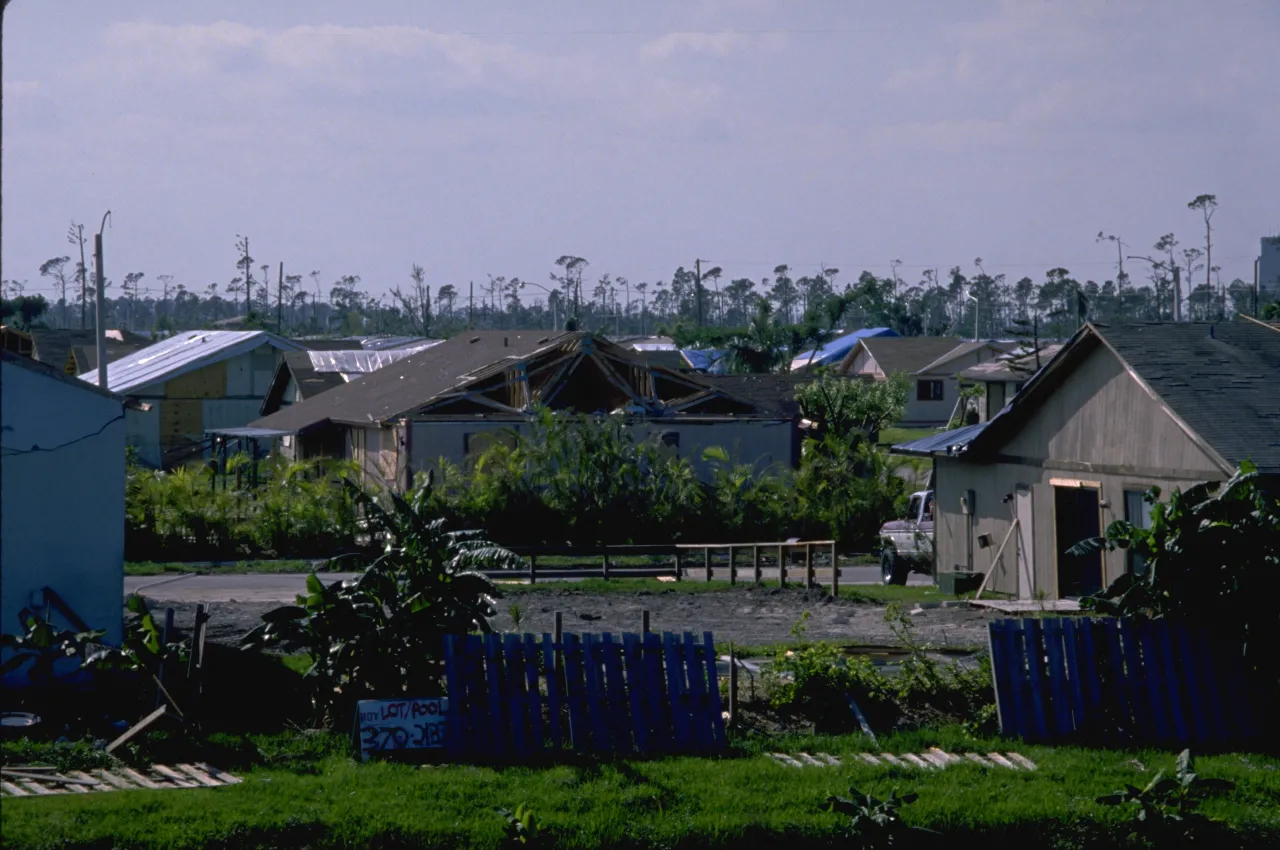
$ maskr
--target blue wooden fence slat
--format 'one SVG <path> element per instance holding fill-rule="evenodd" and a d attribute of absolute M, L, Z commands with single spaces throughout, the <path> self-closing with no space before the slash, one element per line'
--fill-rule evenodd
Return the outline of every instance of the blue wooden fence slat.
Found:
<path fill-rule="evenodd" d="M 1152 731 L 1157 741 L 1169 741 L 1171 736 L 1171 701 L 1167 697 L 1167 691 L 1164 681 L 1162 661 L 1152 621 L 1145 619 L 1137 624 L 1137 631 L 1143 658 L 1143 665 L 1147 681 L 1147 691 L 1150 701 L 1152 713 Z"/>
<path fill-rule="evenodd" d="M 613 751 L 620 753 L 631 751 L 634 746 L 629 720 L 629 712 L 622 665 L 621 644 L 615 642 L 612 633 L 605 632 L 601 636 L 601 648 L 604 664 L 605 681 L 607 689 L 608 714 L 614 741 Z"/>
<path fill-rule="evenodd" d="M 1019 623 L 1013 619 L 1005 620 L 1004 642 L 1008 660 L 1008 669 L 1011 682 L 1011 691 L 1015 722 L 1013 728 L 1013 733 L 1020 738 L 1029 739 L 1033 736 L 1032 712 L 1026 674 L 1027 663 Z"/>
<path fill-rule="evenodd" d="M 510 730 L 513 753 L 522 758 L 526 758 L 531 750 L 527 741 L 528 715 L 528 706 L 524 683 L 524 661 L 521 641 L 514 633 L 504 634 L 502 646 L 504 671 L 507 678 L 508 695 L 504 703 L 509 713 L 505 721 Z"/>
<path fill-rule="evenodd" d="M 675 748 L 682 750 L 689 749 L 693 741 L 691 727 L 687 692 L 684 677 L 684 671 L 675 636 L 669 632 L 664 632 L 662 636 L 668 687 L 668 702 L 671 713 L 674 744 Z"/>
<path fill-rule="evenodd" d="M 1212 740 L 1216 742 L 1224 741 L 1229 737 L 1227 729 L 1227 714 L 1224 708 L 1222 688 L 1218 669 L 1215 665 L 1209 641 L 1204 640 L 1195 642 L 1196 668 L 1201 678 L 1201 686 L 1208 705 L 1211 722 Z"/>
<path fill-rule="evenodd" d="M 468 635 L 465 642 L 464 664 L 465 676 L 469 683 L 467 689 L 470 703 L 467 724 L 473 739 L 481 739 L 485 744 L 479 749 L 482 754 L 494 754 L 496 746 L 488 729 L 487 700 L 488 689 L 483 660 L 484 655 L 483 642 L 479 635 Z"/>
<path fill-rule="evenodd" d="M 543 634 L 542 645 L 547 690 L 548 724 L 550 743 L 553 748 L 560 749 L 565 745 L 562 737 L 561 718 L 562 703 L 560 685 L 561 668 L 556 659 L 556 648 L 551 634 Z"/>
<path fill-rule="evenodd" d="M 1073 730 L 1072 714 L 1068 695 L 1061 621 L 1057 619 L 1046 619 L 1041 624 L 1047 659 L 1051 696 L 1052 710 L 1049 715 L 1052 719 L 1052 737 L 1064 737 L 1070 735 Z"/>
<path fill-rule="evenodd" d="M 445 663 L 446 685 L 449 696 L 447 719 L 447 749 L 454 756 L 460 755 L 463 750 L 464 741 L 460 719 L 462 706 L 465 702 L 462 687 L 462 682 L 455 652 L 455 635 L 445 635 L 443 642 L 443 655 Z"/>
<path fill-rule="evenodd" d="M 562 639 L 562 648 L 566 678 L 566 698 L 569 706 L 570 724 L 570 740 L 573 748 L 583 752 L 591 748 L 591 739 L 587 712 L 582 647 L 576 634 L 563 634 Z"/>
<path fill-rule="evenodd" d="M 530 725 L 530 749 L 541 752 L 546 746 L 544 731 L 542 703 L 539 681 L 538 661 L 540 655 L 538 645 L 534 634 L 525 634 L 522 639 L 524 651 L 528 706 Z"/>
<path fill-rule="evenodd" d="M 1085 728 L 1092 733 L 1102 725 L 1103 705 L 1102 690 L 1098 668 L 1100 659 L 1100 644 L 1095 642 L 1096 628 L 1095 620 L 1084 618 L 1076 626 L 1081 663 L 1079 677 L 1083 685 L 1085 704 Z M 1081 721 L 1077 719 L 1077 728 L 1081 727 Z"/>
<path fill-rule="evenodd" d="M 1103 620 L 1102 625 L 1101 637 L 1106 646 L 1106 685 L 1104 693 L 1110 700 L 1109 706 L 1115 711 L 1113 715 L 1118 728 L 1108 734 L 1109 742 L 1113 742 L 1120 735 L 1130 739 L 1134 733 L 1134 713 L 1129 696 L 1129 688 L 1125 676 L 1124 654 L 1121 646 L 1119 622 L 1115 620 Z"/>
<path fill-rule="evenodd" d="M 1010 671 L 1013 661 L 1006 647 L 1005 638 L 1008 631 L 1008 620 L 1001 619 L 990 622 L 988 630 L 988 645 L 992 666 L 998 718 L 1002 733 L 1014 736 L 1018 735 L 1018 725 L 1013 703 L 1012 682 Z"/>
<path fill-rule="evenodd" d="M 1188 697 L 1184 683 L 1186 678 L 1180 674 L 1175 661 L 1174 635 L 1167 621 L 1160 620 L 1153 624 L 1155 642 L 1160 660 L 1165 693 L 1169 708 L 1173 740 L 1184 745 L 1190 743 Z"/>
<path fill-rule="evenodd" d="M 1154 721 L 1145 668 L 1142 661 L 1139 637 L 1132 621 L 1120 620 L 1115 622 L 1124 656 L 1124 675 L 1122 679 L 1128 698 L 1133 721 L 1131 734 L 1137 741 L 1153 741 Z"/>
<path fill-rule="evenodd" d="M 581 635 L 587 688 L 587 708 L 593 741 L 593 749 L 600 752 L 610 752 L 612 748 L 612 737 L 609 727 L 609 717 L 601 665 L 600 646 L 596 635 L 588 633 Z"/>
<path fill-rule="evenodd" d="M 632 730 L 637 750 L 646 755 L 652 751 L 652 741 L 650 730 L 652 722 L 645 697 L 646 690 L 649 686 L 640 645 L 640 635 L 628 633 L 623 635 L 623 650 L 625 657 L 626 683 L 629 701 Z"/>
<path fill-rule="evenodd" d="M 1180 624 L 1172 627 L 1173 641 L 1177 652 L 1182 684 L 1187 694 L 1189 707 L 1189 733 L 1191 741 L 1198 746 L 1211 741 L 1208 703 L 1206 699 L 1199 665 L 1193 650 L 1190 632 Z"/>
<path fill-rule="evenodd" d="M 1065 656 L 1065 666 L 1068 679 L 1067 685 L 1072 719 L 1072 731 L 1076 733 L 1087 726 L 1088 720 L 1085 709 L 1085 689 L 1079 644 L 1079 635 L 1076 620 L 1065 618 L 1059 621 Z"/>
<path fill-rule="evenodd" d="M 502 684 L 502 670 L 500 660 L 500 637 L 494 634 L 486 634 L 483 638 L 487 679 L 489 688 L 488 692 L 490 731 L 493 737 L 493 753 L 500 758 L 506 755 L 508 750 L 508 724 L 503 722 L 505 696 Z"/>
<path fill-rule="evenodd" d="M 1048 727 L 1045 697 L 1043 661 L 1038 622 L 1033 619 L 1027 618 L 1022 620 L 1021 631 L 1023 642 L 1023 650 L 1027 659 L 1027 677 L 1031 692 L 1032 728 L 1036 740 L 1046 740 L 1048 736 Z"/>
<path fill-rule="evenodd" d="M 1235 738 L 1249 737 L 1252 731 L 1247 708 L 1248 700 L 1244 690 L 1243 664 L 1240 659 L 1238 650 L 1230 651 L 1221 640 L 1214 639 L 1213 643 L 1216 650 L 1212 653 L 1215 663 L 1220 672 L 1219 678 L 1221 698 L 1226 714 L 1226 728 L 1228 736 Z"/>
<path fill-rule="evenodd" d="M 727 739 L 717 676 L 717 663 L 714 640 L 712 632 L 706 630 L 703 634 L 703 644 L 706 648 L 705 659 L 712 717 L 713 740 L 716 747 L 722 747 L 727 745 Z"/>
<path fill-rule="evenodd" d="M 699 650 L 692 632 L 683 632 L 684 658 L 689 691 L 690 718 L 692 735 L 695 749 L 701 753 L 711 749 L 713 742 L 713 735 L 707 709 L 709 705 L 704 676 L 704 666 L 699 657 Z"/>
<path fill-rule="evenodd" d="M 651 749 L 658 753 L 668 753 L 675 749 L 675 743 L 672 727 L 671 710 L 672 695 L 663 674 L 664 645 L 659 635 L 654 633 L 645 633 L 642 638 L 641 645 L 645 668 L 651 737 Z"/>

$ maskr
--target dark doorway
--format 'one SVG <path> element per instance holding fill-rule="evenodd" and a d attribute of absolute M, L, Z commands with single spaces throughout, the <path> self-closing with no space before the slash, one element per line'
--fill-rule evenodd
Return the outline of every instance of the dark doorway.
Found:
<path fill-rule="evenodd" d="M 1054 486 L 1055 527 L 1057 554 L 1058 598 L 1079 597 L 1099 591 L 1102 587 L 1102 555 L 1100 551 L 1084 555 L 1072 555 L 1067 552 L 1080 541 L 1100 536 L 1100 516 L 1099 491 L 1092 487 L 1072 487 Z"/>

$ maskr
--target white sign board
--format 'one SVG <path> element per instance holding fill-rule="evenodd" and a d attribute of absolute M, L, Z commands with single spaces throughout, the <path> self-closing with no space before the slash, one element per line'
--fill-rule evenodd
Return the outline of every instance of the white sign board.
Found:
<path fill-rule="evenodd" d="M 408 750 L 436 749 L 445 747 L 448 703 L 447 697 L 426 699 L 364 700 L 358 702 L 355 727 L 356 743 L 362 761 L 366 761 L 372 756 L 387 755 Z"/>

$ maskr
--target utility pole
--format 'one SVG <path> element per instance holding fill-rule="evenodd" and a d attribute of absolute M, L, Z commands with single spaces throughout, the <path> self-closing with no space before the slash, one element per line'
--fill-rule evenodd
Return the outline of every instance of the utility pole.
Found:
<path fill-rule="evenodd" d="M 99 231 L 95 237 L 96 285 L 95 302 L 96 328 L 96 348 L 98 384 L 101 389 L 108 390 L 107 369 L 106 340 L 104 322 L 105 309 L 104 296 L 105 283 L 102 230 L 106 225 L 111 214 L 109 210 L 104 215 Z"/>
<path fill-rule="evenodd" d="M 468 331 L 473 329 L 474 309 L 474 281 L 470 281 L 469 298 L 468 327 Z"/>
<path fill-rule="evenodd" d="M 244 284 L 246 292 L 246 316 L 245 318 L 246 328 L 251 315 L 251 262 L 249 252 L 249 241 L 248 237 L 244 237 L 244 263 L 245 269 Z"/>
<path fill-rule="evenodd" d="M 700 259 L 695 259 L 695 284 L 696 306 L 697 325 L 700 329 L 703 324 L 703 309 Z"/>
<path fill-rule="evenodd" d="M 279 265 L 278 286 L 277 333 L 283 335 L 283 262 L 281 261 Z"/>

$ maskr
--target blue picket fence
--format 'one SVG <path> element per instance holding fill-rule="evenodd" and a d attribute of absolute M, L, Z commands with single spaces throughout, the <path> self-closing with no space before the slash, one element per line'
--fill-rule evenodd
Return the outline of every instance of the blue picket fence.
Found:
<path fill-rule="evenodd" d="M 1157 746 L 1220 745 L 1240 743 L 1256 739 L 1260 732 L 1239 654 L 1210 635 L 1164 621 L 1078 618 L 998 620 L 989 624 L 990 648 L 1001 733 L 1036 742 L 1079 741 Z"/>
<path fill-rule="evenodd" d="M 446 679 L 449 696 L 449 749 L 453 758 L 516 760 L 564 750 L 604 754 L 710 753 L 726 745 L 712 633 L 704 632 L 700 643 L 691 632 L 665 634 L 564 634 L 558 643 L 550 634 L 448 636 L 445 640 Z"/>

